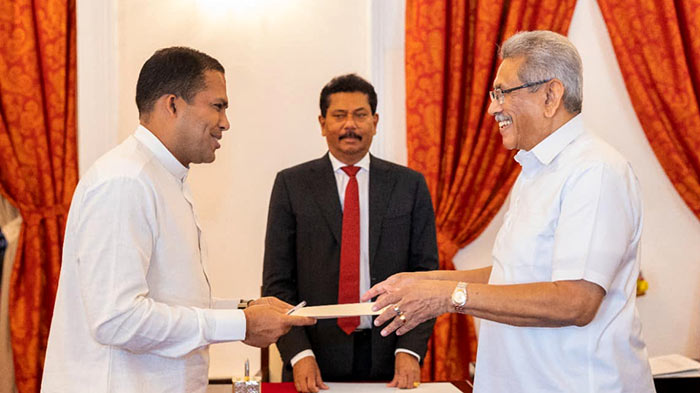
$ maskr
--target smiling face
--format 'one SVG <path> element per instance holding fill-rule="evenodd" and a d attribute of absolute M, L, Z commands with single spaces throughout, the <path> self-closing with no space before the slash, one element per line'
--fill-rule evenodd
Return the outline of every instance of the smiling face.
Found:
<path fill-rule="evenodd" d="M 219 141 L 222 137 L 222 132 L 229 129 L 230 125 L 225 113 L 228 103 L 224 74 L 217 71 L 205 71 L 205 88 L 197 93 L 188 103 L 180 97 L 176 98 L 174 103 L 176 108 L 177 118 L 171 151 L 176 158 L 186 167 L 191 163 L 209 163 L 215 160 L 215 152 L 220 146 Z"/>
<path fill-rule="evenodd" d="M 492 101 L 487 112 L 492 115 L 498 123 L 499 129 L 503 139 L 503 146 L 510 150 L 515 149 L 530 150 L 549 134 L 545 124 L 546 120 L 544 114 L 546 97 L 544 84 L 537 91 L 531 92 L 529 88 L 520 89 L 509 93 L 504 96 L 502 104 L 497 101 Z M 521 81 L 518 76 L 518 71 L 525 58 L 508 58 L 504 59 L 498 71 L 494 84 L 494 88 L 499 88 L 503 90 L 519 86 L 530 81 Z"/>
<path fill-rule="evenodd" d="M 329 95 L 329 105 L 325 117 L 319 115 L 319 121 L 321 128 L 322 134 L 326 139 L 330 152 L 343 163 L 350 165 L 357 163 L 369 150 L 373 137 L 376 133 L 376 126 L 378 122 L 378 114 L 372 114 L 367 95 L 361 92 L 340 92 Z"/>

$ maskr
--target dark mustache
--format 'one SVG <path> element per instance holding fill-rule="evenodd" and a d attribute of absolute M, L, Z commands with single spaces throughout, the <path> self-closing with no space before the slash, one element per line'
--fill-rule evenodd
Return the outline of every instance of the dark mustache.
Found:
<path fill-rule="evenodd" d="M 342 140 L 346 138 L 354 138 L 360 140 L 362 140 L 362 136 L 352 131 L 350 131 L 345 134 L 340 136 L 338 140 Z"/>

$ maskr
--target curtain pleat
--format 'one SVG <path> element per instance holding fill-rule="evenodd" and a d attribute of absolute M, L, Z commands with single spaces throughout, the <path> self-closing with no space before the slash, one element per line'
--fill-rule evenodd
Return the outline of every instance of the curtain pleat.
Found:
<path fill-rule="evenodd" d="M 700 109 L 697 104 L 700 91 L 700 0 L 671 1 L 665 0 L 598 0 L 629 95 L 637 116 L 653 150 L 663 169 L 677 191 L 696 217 L 700 220 Z"/>
<path fill-rule="evenodd" d="M 9 306 L 10 328 L 17 388 L 20 393 L 39 392 L 46 346 L 59 276 L 63 235 L 68 207 L 78 179 L 76 125 L 76 47 L 75 0 L 5 0 L 0 3 L 0 193 L 18 208 L 23 218 L 15 262 L 11 273 Z"/>

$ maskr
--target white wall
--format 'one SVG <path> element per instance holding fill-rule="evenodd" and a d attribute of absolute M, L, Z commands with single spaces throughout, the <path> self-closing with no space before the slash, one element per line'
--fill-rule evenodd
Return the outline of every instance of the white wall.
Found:
<path fill-rule="evenodd" d="M 226 68 L 231 125 L 213 164 L 194 166 L 189 176 L 209 243 L 211 280 L 215 296 L 257 297 L 261 283 L 263 244 L 269 194 L 277 170 L 320 156 L 326 149 L 317 124 L 319 89 L 333 76 L 353 71 L 372 79 L 379 92 L 380 124 L 372 152 L 387 158 L 405 164 L 405 113 L 403 75 L 403 4 L 402 0 L 381 1 L 357 0 L 153 0 L 148 2 L 129 0 L 96 2 L 78 0 L 79 125 L 81 172 L 98 156 L 131 133 L 137 123 L 137 113 L 133 99 L 138 70 L 155 49 L 172 45 L 185 45 L 198 48 L 219 59 Z M 700 352 L 700 222 L 690 213 L 664 175 L 650 149 L 633 112 L 602 20 L 594 0 L 581 0 L 569 33 L 584 59 L 584 120 L 631 160 L 641 181 L 646 205 L 643 270 L 652 288 L 638 303 L 651 355 L 675 351 L 698 358 Z M 259 351 L 240 344 L 225 344 L 212 346 L 211 377 L 224 377 L 240 372 L 243 359 L 250 358 L 253 371 L 259 367 Z M 502 220 L 502 211 L 481 237 L 457 255 L 456 262 L 461 269 L 489 264 L 491 243 Z"/>
<path fill-rule="evenodd" d="M 118 141 L 118 114 L 117 109 L 119 87 L 116 10 L 115 0 L 96 1 L 78 0 L 76 9 L 77 26 L 77 55 L 78 139 L 79 171 L 81 175 L 103 153 L 116 145 Z"/>

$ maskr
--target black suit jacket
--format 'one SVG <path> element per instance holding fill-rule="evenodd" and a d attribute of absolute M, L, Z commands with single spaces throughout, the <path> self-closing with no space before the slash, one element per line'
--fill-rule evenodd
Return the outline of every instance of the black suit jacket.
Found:
<path fill-rule="evenodd" d="M 330 160 L 327 154 L 321 158 L 281 171 L 276 178 L 271 195 L 265 243 L 263 282 L 263 295 L 277 297 L 293 305 L 304 299 L 308 306 L 337 304 L 342 220 L 342 212 L 335 178 Z M 439 268 L 433 207 L 424 177 L 416 171 L 370 156 L 369 201 L 369 257 L 371 286 L 398 272 L 433 270 Z M 303 350 L 312 349 L 325 380 L 346 379 L 351 372 L 353 357 L 353 339 L 339 328 L 335 319 L 318 320 L 315 326 L 294 328 L 277 342 L 285 367 L 285 380 L 291 380 L 290 359 Z M 394 352 L 397 347 L 408 349 L 424 357 L 434 323 L 432 319 L 420 325 L 406 335 L 381 337 L 379 328 L 372 328 L 372 376 L 376 379 L 392 379 L 394 371 Z"/>

